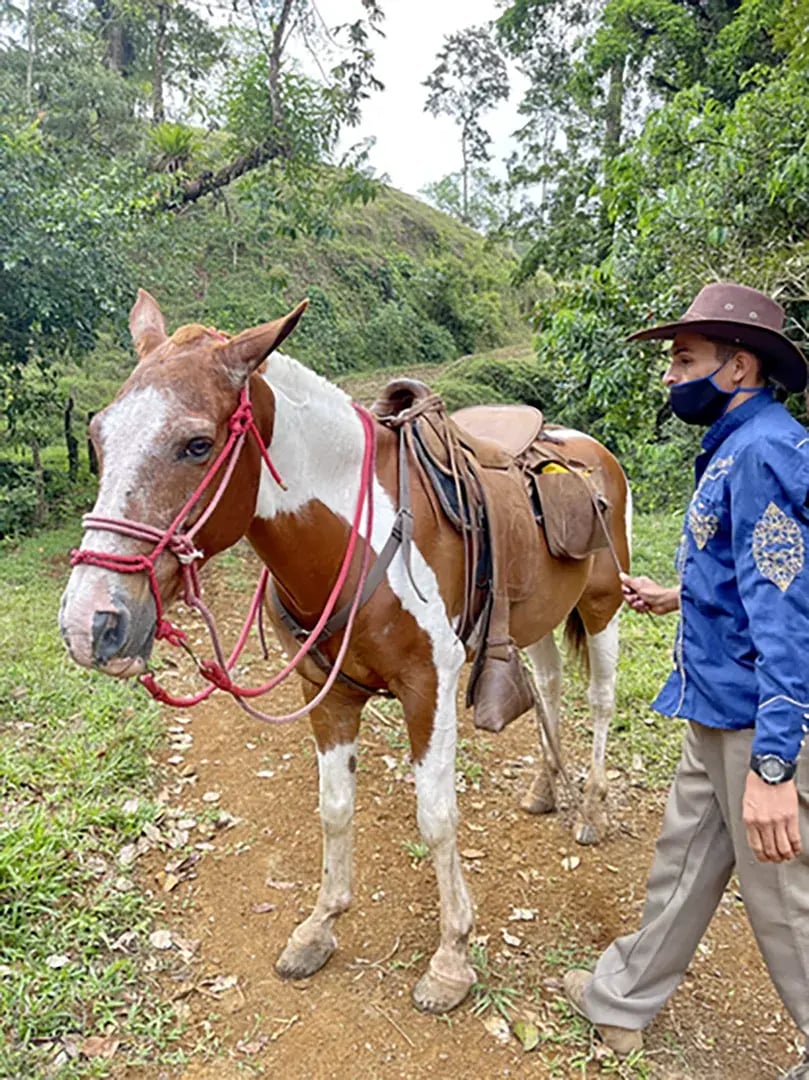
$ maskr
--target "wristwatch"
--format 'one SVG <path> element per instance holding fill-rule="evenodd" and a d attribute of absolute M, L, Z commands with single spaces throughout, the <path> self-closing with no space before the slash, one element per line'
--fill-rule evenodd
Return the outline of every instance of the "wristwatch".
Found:
<path fill-rule="evenodd" d="M 750 765 L 751 769 L 766 783 L 776 785 L 792 779 L 796 770 L 796 762 L 789 762 L 774 754 L 752 754 Z"/>

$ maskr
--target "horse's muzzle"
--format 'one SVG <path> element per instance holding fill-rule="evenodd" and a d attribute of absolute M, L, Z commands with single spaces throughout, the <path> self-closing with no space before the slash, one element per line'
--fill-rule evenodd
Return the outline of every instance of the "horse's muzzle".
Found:
<path fill-rule="evenodd" d="M 85 587 L 91 582 L 82 582 L 85 588 L 78 588 L 73 575 L 63 596 L 59 616 L 60 630 L 71 658 L 81 666 L 94 668 L 117 678 L 128 678 L 143 674 L 152 649 L 156 625 L 156 612 L 154 602 L 148 593 L 137 602 L 115 587 L 109 591 L 101 585 L 100 574 L 90 588 Z"/>

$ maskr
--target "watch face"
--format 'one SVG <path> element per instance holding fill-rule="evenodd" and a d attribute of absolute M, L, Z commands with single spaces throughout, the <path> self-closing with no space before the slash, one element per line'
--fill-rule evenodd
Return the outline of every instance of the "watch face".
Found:
<path fill-rule="evenodd" d="M 778 782 L 785 776 L 786 772 L 785 763 L 775 756 L 766 756 L 761 759 L 759 767 L 762 778 L 770 782 Z"/>

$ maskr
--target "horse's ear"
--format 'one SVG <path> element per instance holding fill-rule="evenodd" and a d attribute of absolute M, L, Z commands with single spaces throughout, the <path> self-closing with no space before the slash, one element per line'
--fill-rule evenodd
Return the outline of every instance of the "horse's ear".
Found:
<path fill-rule="evenodd" d="M 278 348 L 285 339 L 294 329 L 308 305 L 308 300 L 304 300 L 293 311 L 278 319 L 244 331 L 219 348 L 221 357 L 236 383 L 241 385 L 274 349 Z"/>
<path fill-rule="evenodd" d="M 145 290 L 139 288 L 137 299 L 131 310 L 129 318 L 129 324 L 132 337 L 139 359 L 141 359 L 167 339 L 167 332 L 164 318 L 159 306 L 154 298 Z"/>

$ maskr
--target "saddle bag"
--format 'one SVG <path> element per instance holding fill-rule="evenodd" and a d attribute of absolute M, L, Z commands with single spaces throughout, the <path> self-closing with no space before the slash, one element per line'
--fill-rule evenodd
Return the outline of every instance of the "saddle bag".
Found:
<path fill-rule="evenodd" d="M 554 557 L 581 560 L 596 551 L 609 546 L 604 524 L 609 528 L 610 506 L 595 485 L 588 470 L 547 461 L 539 470 L 529 473 L 534 497 L 544 529 L 549 550 Z"/>

